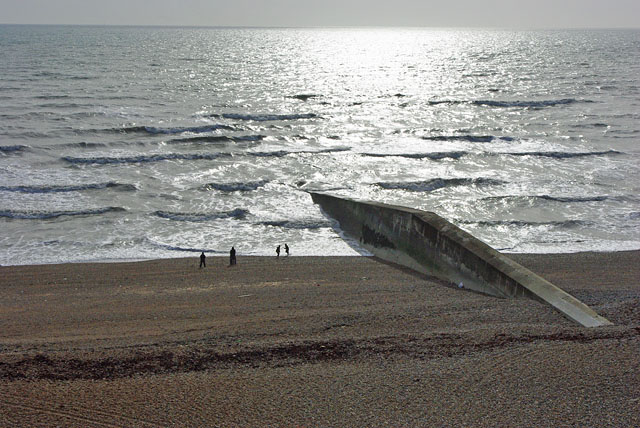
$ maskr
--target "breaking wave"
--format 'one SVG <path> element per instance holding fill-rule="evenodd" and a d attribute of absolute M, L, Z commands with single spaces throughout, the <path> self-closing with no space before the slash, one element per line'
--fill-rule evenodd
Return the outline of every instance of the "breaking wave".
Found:
<path fill-rule="evenodd" d="M 72 192 L 90 190 L 98 190 L 107 189 L 123 191 L 134 191 L 138 190 L 136 186 L 132 184 L 125 184 L 113 182 L 109 182 L 105 183 L 99 183 L 79 185 L 53 185 L 31 186 L 0 186 L 0 191 L 27 193 L 49 193 Z"/>
<path fill-rule="evenodd" d="M 376 183 L 378 186 L 384 189 L 396 189 L 417 192 L 429 192 L 449 187 L 475 185 L 499 185 L 506 184 L 505 181 L 489 178 L 453 178 L 447 179 L 437 178 L 432 180 L 409 182 L 384 182 Z"/>
<path fill-rule="evenodd" d="M 29 219 L 38 220 L 51 219 L 66 216 L 80 216 L 101 215 L 106 213 L 127 211 L 126 209 L 121 207 L 107 207 L 102 208 L 74 211 L 24 211 L 4 210 L 0 210 L 0 217 L 15 219 Z"/>
<path fill-rule="evenodd" d="M 245 218 L 249 213 L 247 209 L 236 208 L 235 210 L 210 213 L 184 213 L 178 212 L 156 211 L 152 214 L 154 215 L 163 218 L 175 221 L 196 222 L 204 222 L 221 219 L 230 218 L 240 220 Z"/>

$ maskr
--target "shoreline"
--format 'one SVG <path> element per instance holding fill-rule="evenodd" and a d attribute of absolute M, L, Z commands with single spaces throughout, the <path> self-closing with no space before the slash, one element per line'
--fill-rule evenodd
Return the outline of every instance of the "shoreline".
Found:
<path fill-rule="evenodd" d="M 16 267 L 21 266 L 40 266 L 82 264 L 108 264 L 131 263 L 170 260 L 190 259 L 199 257 L 199 252 L 193 252 L 192 256 L 173 257 L 161 258 L 142 258 L 120 259 L 82 260 L 74 260 L 62 262 L 25 264 L 10 264 L 4 265 L 0 264 L 0 268 Z M 598 256 L 612 256 L 617 254 L 640 253 L 640 249 L 626 249 L 613 251 L 609 250 L 597 251 L 554 252 L 542 253 L 534 252 L 512 253 L 500 251 L 500 253 L 513 259 L 542 257 L 591 255 Z M 353 254 L 351 255 L 333 255 L 329 256 L 321 255 L 291 255 L 287 257 L 294 258 L 312 258 L 335 257 L 342 257 L 346 258 L 355 257 L 376 257 L 372 255 L 360 254 Z M 221 252 L 209 253 L 205 252 L 207 259 L 212 258 L 224 259 L 230 257 Z M 267 255 L 255 255 L 253 254 L 245 255 L 238 253 L 237 257 L 242 258 L 276 258 L 275 256 Z M 288 256 L 280 256 L 284 258 Z"/>

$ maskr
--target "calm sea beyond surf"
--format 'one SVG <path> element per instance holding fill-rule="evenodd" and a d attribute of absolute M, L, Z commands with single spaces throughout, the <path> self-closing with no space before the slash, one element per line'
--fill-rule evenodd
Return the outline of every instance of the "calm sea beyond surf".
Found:
<path fill-rule="evenodd" d="M 640 249 L 640 30 L 544 31 L 320 28 L 300 29 L 18 26 L 2 25 L 0 33 L 0 265 L 198 256 L 199 251 L 223 255 L 234 245 L 240 255 L 272 255 L 277 245 L 289 244 L 292 255 L 355 255 L 361 252 L 341 236 L 334 223 L 314 205 L 307 191 L 326 191 L 337 195 L 396 204 L 435 212 L 501 251 L 540 253 Z"/>

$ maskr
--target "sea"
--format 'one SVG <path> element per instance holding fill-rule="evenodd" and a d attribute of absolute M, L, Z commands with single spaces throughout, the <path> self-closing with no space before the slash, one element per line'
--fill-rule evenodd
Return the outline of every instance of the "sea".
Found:
<path fill-rule="evenodd" d="M 310 190 L 434 211 L 502 252 L 549 253 L 640 249 L 640 30 L 513 31 L 509 30 L 400 28 L 200 28 L 0 25 L 0 265 L 149 259 L 227 254 L 232 246 L 242 255 L 275 255 L 275 246 L 289 244 L 292 256 L 365 254 L 311 201 Z"/>

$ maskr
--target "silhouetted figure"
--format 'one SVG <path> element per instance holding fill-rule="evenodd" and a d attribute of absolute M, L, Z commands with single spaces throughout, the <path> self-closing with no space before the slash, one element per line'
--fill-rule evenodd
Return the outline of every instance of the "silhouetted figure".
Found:
<path fill-rule="evenodd" d="M 289 248 L 287 244 L 285 242 L 284 247 L 286 255 L 287 256 L 289 256 Z"/>
<path fill-rule="evenodd" d="M 236 251 L 233 245 L 230 251 L 230 265 L 236 265 Z"/>
<path fill-rule="evenodd" d="M 200 256 L 200 264 L 199 268 L 206 267 L 206 257 L 203 251 Z"/>
<path fill-rule="evenodd" d="M 280 246 L 279 244 L 276 248 L 277 259 L 278 257 L 279 259 L 280 251 Z"/>

